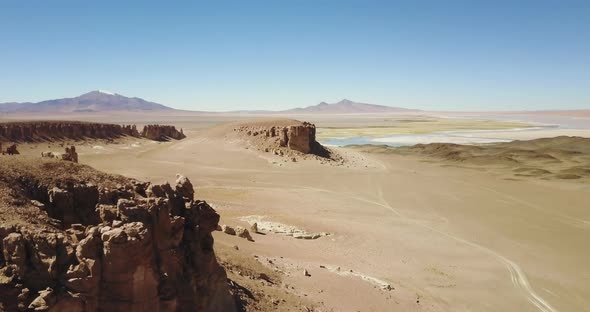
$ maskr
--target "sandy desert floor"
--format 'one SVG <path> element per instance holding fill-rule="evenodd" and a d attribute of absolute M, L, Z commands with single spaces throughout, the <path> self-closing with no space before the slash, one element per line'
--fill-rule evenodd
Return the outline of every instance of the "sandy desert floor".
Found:
<path fill-rule="evenodd" d="M 418 156 L 374 153 L 347 148 L 336 149 L 348 160 L 343 165 L 323 164 L 315 160 L 289 161 L 283 157 L 260 152 L 223 136 L 225 132 L 210 126 L 221 122 L 196 122 L 187 120 L 178 123 L 189 137 L 180 141 L 159 143 L 143 140 L 127 140 L 118 144 L 103 144 L 96 142 L 79 146 L 80 162 L 104 171 L 156 182 L 174 179 L 173 173 L 182 173 L 192 179 L 199 197 L 211 203 L 223 217 L 221 223 L 248 226 L 247 220 L 268 221 L 301 228 L 309 232 L 326 232 L 332 234 L 312 240 L 303 240 L 275 233 L 253 234 L 254 242 L 216 232 L 216 244 L 222 248 L 221 257 L 250 259 L 283 276 L 280 287 L 305 301 L 315 302 L 321 311 L 590 311 L 590 251 L 588 244 L 590 229 L 590 184 L 569 181 L 527 179 L 515 180 L 505 173 L 442 165 L 435 162 L 426 162 Z M 59 149 L 55 146 L 21 146 L 21 152 L 33 155 L 48 149 Z M 289 306 L 276 305 L 275 310 L 290 310 Z M 312 276 L 303 276 L 304 268 Z"/>

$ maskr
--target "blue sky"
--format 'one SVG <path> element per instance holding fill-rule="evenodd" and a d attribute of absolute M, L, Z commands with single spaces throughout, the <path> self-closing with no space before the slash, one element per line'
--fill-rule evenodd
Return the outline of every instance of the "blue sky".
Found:
<path fill-rule="evenodd" d="M 278 109 L 317 104 L 322 101 L 334 102 L 343 98 L 376 104 L 436 110 L 493 110 L 590 108 L 590 1 L 293 1 L 176 1 L 18 1 L 0 0 L 0 102 L 41 100 L 75 96 L 95 89 L 105 89 L 129 96 L 136 96 L 178 108 L 200 110 Z"/>

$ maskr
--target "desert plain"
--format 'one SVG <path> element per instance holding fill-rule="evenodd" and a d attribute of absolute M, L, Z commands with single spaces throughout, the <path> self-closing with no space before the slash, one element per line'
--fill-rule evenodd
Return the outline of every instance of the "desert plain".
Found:
<path fill-rule="evenodd" d="M 320 157 L 287 157 L 266 151 L 236 135 L 235 128 L 253 121 L 273 122 L 275 116 L 244 115 L 164 116 L 95 116 L 90 121 L 147 123 L 154 122 L 173 124 L 184 131 L 186 139 L 161 143 L 132 137 L 112 142 L 96 140 L 84 142 L 64 142 L 77 145 L 80 162 L 102 171 L 157 183 L 171 180 L 171 171 L 190 177 L 198 197 L 207 201 L 221 216 L 220 224 L 249 227 L 256 221 L 261 233 L 252 233 L 252 241 L 214 231 L 216 253 L 228 272 L 228 277 L 249 289 L 254 297 L 268 297 L 252 304 L 252 310 L 289 311 L 590 311 L 590 177 L 590 153 L 576 152 L 574 158 L 546 160 L 520 155 L 517 167 L 495 159 L 497 153 L 488 154 L 486 160 L 474 163 L 414 151 L 374 145 L 330 147 L 340 158 L 331 161 Z M 394 117 L 366 115 L 358 117 L 285 116 L 289 118 L 314 122 L 318 129 L 318 138 L 381 134 L 395 128 L 399 134 L 416 134 L 440 131 L 475 129 L 498 130 L 536 126 L 522 122 L 514 122 L 435 119 L 418 116 Z M 22 157 L 37 157 L 42 151 L 60 149 L 57 143 L 20 144 Z M 590 137 L 590 130 L 540 129 L 539 138 L 566 135 Z M 276 229 L 296 229 L 308 233 L 323 233 L 314 239 L 300 239 L 280 233 Z M 527 170 L 532 165 L 535 169 L 578 170 L 575 178 Z M 261 271 L 273 276 L 273 283 L 251 277 Z M 587 149 L 589 140 L 582 140 L 579 147 Z"/>

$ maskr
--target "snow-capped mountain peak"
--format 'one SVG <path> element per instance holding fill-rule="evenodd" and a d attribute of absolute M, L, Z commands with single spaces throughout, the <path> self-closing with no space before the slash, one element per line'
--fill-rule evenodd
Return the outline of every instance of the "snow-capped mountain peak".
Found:
<path fill-rule="evenodd" d="M 110 91 L 104 90 L 98 90 L 96 91 L 103 94 L 112 95 L 116 95 L 116 93 Z"/>

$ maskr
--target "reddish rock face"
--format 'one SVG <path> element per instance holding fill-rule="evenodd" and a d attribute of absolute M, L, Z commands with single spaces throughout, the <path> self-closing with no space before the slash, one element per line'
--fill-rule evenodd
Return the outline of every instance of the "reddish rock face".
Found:
<path fill-rule="evenodd" d="M 32 121 L 30 122 L 13 122 L 0 124 L 0 140 L 16 142 L 31 142 L 43 140 L 60 140 L 67 139 L 80 140 L 86 138 L 113 139 L 124 135 L 137 136 L 138 134 L 136 127 L 131 125 L 125 126 L 109 124 L 77 122 L 57 121 Z"/>
<path fill-rule="evenodd" d="M 50 140 L 62 140 L 66 139 L 75 140 L 82 140 L 87 138 L 96 139 L 115 139 L 123 136 L 144 137 L 148 139 L 160 141 L 172 139 L 183 139 L 185 136 L 182 130 L 178 131 L 174 126 L 160 125 L 146 125 L 140 134 L 135 125 L 122 125 L 69 121 L 31 121 L 29 122 L 20 122 L 0 123 L 0 141 L 15 142 L 32 142 Z"/>
<path fill-rule="evenodd" d="M 282 147 L 287 147 L 288 141 L 289 140 L 288 135 L 288 129 L 286 128 L 279 128 L 278 132 L 279 136 L 279 145 Z"/>
<path fill-rule="evenodd" d="M 300 123 L 296 121 L 297 125 L 285 126 L 271 126 L 267 127 L 255 126 L 242 126 L 233 130 L 250 136 L 257 136 L 260 134 L 264 134 L 265 141 L 278 143 L 278 147 L 287 147 L 292 150 L 301 152 L 307 154 L 314 153 L 316 148 L 319 144 L 316 140 L 316 130 L 315 125 L 307 122 Z"/>
<path fill-rule="evenodd" d="M 288 140 L 287 144 L 290 149 L 299 151 L 303 153 L 309 153 L 313 150 L 313 145 L 316 141 L 315 136 L 315 125 L 309 123 L 305 123 L 300 126 L 290 126 L 287 133 L 288 135 Z"/>
<path fill-rule="evenodd" d="M 186 137 L 181 129 L 179 132 L 174 126 L 164 125 L 160 125 L 156 124 L 154 125 L 146 125 L 141 132 L 141 136 L 148 139 L 158 141 L 166 141 L 170 139 L 174 139 L 178 140 L 182 139 Z"/>
<path fill-rule="evenodd" d="M 212 231 L 218 227 L 219 215 L 205 202 L 192 199 L 194 191 L 188 178 L 179 175 L 175 188 L 167 184 L 152 187 L 146 195 L 145 184 L 137 182 L 111 189 L 78 181 L 68 181 L 62 188 L 38 185 L 28 192 L 41 201 L 39 207 L 61 223 L 67 230 L 54 232 L 36 231 L 33 227 L 19 228 L 0 225 L 0 281 L 0 305 L 10 311 L 23 310 L 60 311 L 235 311 L 234 301 L 229 293 L 225 271 L 217 262 L 214 254 Z M 141 190 L 145 197 L 135 190 Z"/>

